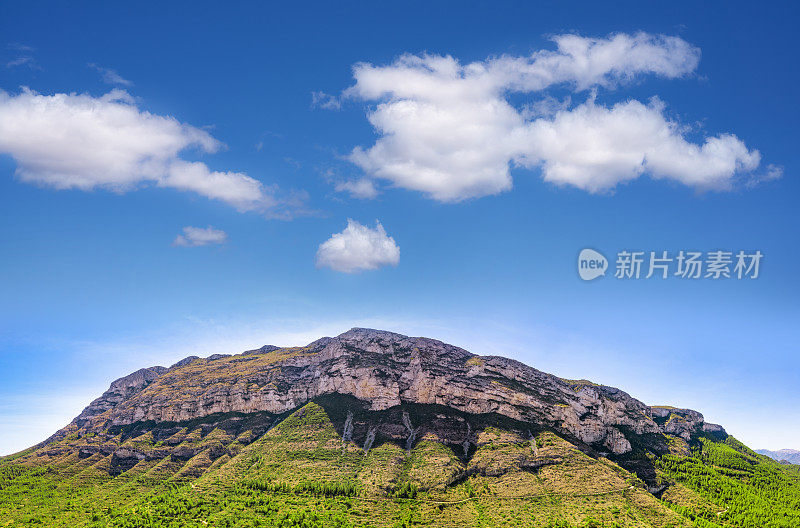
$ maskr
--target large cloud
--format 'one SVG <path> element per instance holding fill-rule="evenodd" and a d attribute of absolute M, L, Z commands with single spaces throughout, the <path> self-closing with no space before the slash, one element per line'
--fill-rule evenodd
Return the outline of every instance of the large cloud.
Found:
<path fill-rule="evenodd" d="M 751 171 L 759 165 L 761 155 L 756 151 L 751 151 L 735 136 L 728 134 L 707 138 L 702 145 L 687 141 L 683 136 L 679 125 L 665 118 L 662 105 L 656 99 L 647 106 L 635 100 L 620 103 L 610 108 L 596 105 L 590 101 L 571 110 L 559 111 L 550 119 L 537 119 L 526 127 L 526 142 L 529 148 L 519 159 L 520 163 L 528 166 L 542 163 L 544 179 L 560 184 L 569 184 L 591 192 L 604 191 L 647 172 L 654 177 L 672 179 L 693 187 L 722 189 L 730 186 L 732 176 L 739 171 Z"/>
<path fill-rule="evenodd" d="M 14 96 L 0 90 L 0 153 L 10 154 L 17 163 L 16 174 L 21 180 L 58 189 L 76 189 L 87 190 L 102 188 L 118 192 L 124 192 L 148 183 L 198 194 L 227 203 L 241 211 L 255 210 L 265 212 L 277 204 L 270 190 L 257 180 L 243 173 L 213 171 L 203 163 L 186 161 L 179 156 L 185 149 L 194 148 L 207 153 L 214 153 L 222 144 L 203 130 L 181 123 L 172 117 L 156 115 L 139 109 L 132 98 L 125 91 L 115 90 L 101 97 L 79 94 L 42 95 L 27 89 Z"/>
<path fill-rule="evenodd" d="M 393 238 L 388 236 L 380 222 L 376 222 L 376 228 L 370 228 L 348 218 L 348 226 L 340 233 L 336 233 L 319 246 L 316 257 L 316 267 L 328 267 L 337 271 L 348 273 L 377 269 L 382 266 L 399 264 L 400 250 Z"/>
<path fill-rule="evenodd" d="M 384 179 L 399 187 L 420 191 L 439 201 L 455 201 L 498 193 L 512 188 L 510 166 L 541 167 L 546 180 L 595 192 L 608 190 L 645 173 L 700 188 L 727 189 L 738 173 L 752 171 L 759 165 L 760 155 L 730 133 L 709 137 L 699 144 L 686 140 L 684 127 L 666 117 L 661 102 L 642 103 L 630 100 L 608 108 L 594 103 L 593 97 L 586 103 L 548 113 L 540 112 L 552 104 L 536 104 L 525 107 L 514 106 L 509 98 L 512 93 L 533 93 L 549 103 L 547 89 L 559 85 L 576 91 L 599 87 L 612 88 L 645 73 L 673 79 L 695 71 L 701 52 L 680 38 L 639 34 L 634 35 L 617 34 L 601 40 L 568 35 L 555 36 L 556 50 L 538 51 L 526 57 L 503 56 L 464 65 L 450 56 L 404 55 L 385 67 L 359 63 L 354 68 L 355 84 L 344 93 L 349 97 L 377 103 L 367 117 L 380 137 L 371 148 L 356 147 L 349 157 L 371 177 Z"/>

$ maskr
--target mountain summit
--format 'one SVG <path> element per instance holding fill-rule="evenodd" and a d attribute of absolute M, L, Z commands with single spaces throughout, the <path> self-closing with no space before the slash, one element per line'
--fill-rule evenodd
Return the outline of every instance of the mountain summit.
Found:
<path fill-rule="evenodd" d="M 345 508 L 335 524 L 330 518 L 320 525 L 350 526 L 354 498 L 363 515 L 385 515 L 370 525 L 386 525 L 409 514 L 408 507 L 427 508 L 436 525 L 472 523 L 481 516 L 460 510 L 465 500 L 488 506 L 499 516 L 516 511 L 509 501 L 528 499 L 542 506 L 528 512 L 522 524 L 566 527 L 598 517 L 621 526 L 692 526 L 689 520 L 702 516 L 715 528 L 733 506 L 713 499 L 712 492 L 740 481 L 761 482 L 747 471 L 777 475 L 791 493 L 771 482 L 757 504 L 792 511 L 800 476 L 741 445 L 718 425 L 707 423 L 698 411 L 646 405 L 618 388 L 559 378 L 507 358 L 477 355 L 437 340 L 357 327 L 334 338 L 324 337 L 303 347 L 266 346 L 235 355 L 191 356 L 168 367 L 144 368 L 117 380 L 69 424 L 40 445 L 0 461 L 0 512 L 19 519 L 39 507 L 45 525 L 80 525 L 82 518 L 74 506 L 75 487 L 96 486 L 81 493 L 99 526 L 154 526 L 152 514 L 159 507 L 178 512 L 199 501 L 217 501 L 202 507 L 202 521 L 230 527 L 232 504 L 261 504 L 262 510 L 234 510 L 260 521 L 240 526 L 316 526 L 302 522 L 285 524 L 263 501 L 319 514 L 310 496 L 344 497 L 350 502 L 327 504 L 326 508 Z M 42 488 L 41 502 L 9 503 L 17 485 Z M 165 494 L 157 502 L 149 490 L 154 486 Z M 124 489 L 128 501 L 121 511 L 117 501 Z M 559 501 L 539 504 L 541 498 L 557 496 Z M 62 491 L 69 506 L 57 507 Z M 629 522 L 623 522 L 621 511 L 629 511 Z M 105 511 L 94 508 L 106 501 Z"/>
<path fill-rule="evenodd" d="M 439 405 L 471 415 L 499 415 L 530 427 L 548 427 L 598 453 L 621 455 L 631 452 L 633 443 L 644 443 L 658 454 L 668 452 L 667 435 L 687 450 L 690 439 L 704 433 L 726 435 L 720 426 L 706 423 L 698 411 L 665 407 L 649 407 L 621 390 L 584 381 L 569 381 L 547 374 L 510 359 L 494 356 L 478 356 L 440 341 L 357 327 L 334 338 L 323 338 L 304 347 L 279 349 L 270 346 L 233 356 L 216 355 L 206 359 L 188 358 L 167 369 L 160 367 L 142 369 L 116 381 L 55 438 L 79 431 L 96 432 L 140 422 L 167 423 L 194 420 L 218 414 L 265 412 L 277 416 L 297 408 L 320 396 L 335 395 L 355 397 L 354 406 L 367 411 L 384 411 L 410 404 Z M 460 437 L 446 440 L 460 443 L 474 441 L 463 430 Z M 376 435 L 392 426 L 376 424 Z"/>

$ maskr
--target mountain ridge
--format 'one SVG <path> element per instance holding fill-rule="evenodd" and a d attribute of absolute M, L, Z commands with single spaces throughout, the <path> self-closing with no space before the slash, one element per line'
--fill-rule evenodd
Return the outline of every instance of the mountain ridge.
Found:
<path fill-rule="evenodd" d="M 71 424 L 92 431 L 144 421 L 181 422 L 217 413 L 266 411 L 277 415 L 299 407 L 318 396 L 335 393 L 350 396 L 367 403 L 370 410 L 384 410 L 406 403 L 442 405 L 472 414 L 495 413 L 518 421 L 542 424 L 568 434 L 599 451 L 621 455 L 632 451 L 629 435 L 671 435 L 684 442 L 701 433 L 727 435 L 721 426 L 706 423 L 702 414 L 694 410 L 646 405 L 618 388 L 583 381 L 571 382 L 502 356 L 479 356 L 441 341 L 364 328 L 354 328 L 338 336 L 319 339 L 303 347 L 265 347 L 235 355 L 216 354 L 205 359 L 188 357 L 169 368 L 147 367 L 112 382 L 110 389 L 90 404 Z M 236 367 L 252 363 L 244 369 Z"/>
<path fill-rule="evenodd" d="M 784 461 L 791 464 L 800 464 L 800 450 L 792 449 L 769 450 L 763 449 L 757 449 L 756 452 L 769 457 L 779 462 Z"/>
<path fill-rule="evenodd" d="M 12 526 L 114 527 L 118 528 L 193 527 L 364 528 L 426 526 L 535 526 L 545 528 L 794 528 L 800 524 L 800 471 L 755 453 L 694 410 L 646 405 L 622 390 L 584 380 L 566 380 L 502 356 L 480 356 L 441 341 L 357 327 L 338 336 L 319 339 L 303 347 L 266 346 L 232 355 L 190 356 L 168 367 L 145 367 L 116 380 L 69 424 L 39 445 L 0 460 L 0 521 Z"/>

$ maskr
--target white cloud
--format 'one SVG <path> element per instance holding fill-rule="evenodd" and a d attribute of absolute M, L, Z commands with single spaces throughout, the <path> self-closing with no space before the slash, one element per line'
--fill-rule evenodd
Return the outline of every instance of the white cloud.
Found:
<path fill-rule="evenodd" d="M 183 234 L 179 234 L 173 242 L 173 246 L 192 247 L 202 246 L 212 244 L 224 244 L 227 240 L 227 232 L 210 227 L 204 228 L 189 226 L 183 227 Z"/>
<path fill-rule="evenodd" d="M 379 193 L 373 181 L 368 178 L 361 178 L 356 180 L 348 180 L 336 183 L 334 189 L 339 192 L 348 192 L 352 197 L 362 199 L 374 199 Z"/>
<path fill-rule="evenodd" d="M 89 63 L 88 66 L 98 72 L 105 83 L 110 84 L 128 86 L 132 86 L 133 82 L 126 79 L 113 69 L 105 68 L 93 63 Z"/>
<path fill-rule="evenodd" d="M 634 35 L 616 34 L 606 38 L 588 38 L 570 34 L 556 36 L 552 39 L 557 45 L 557 51 L 542 50 L 534 53 L 529 57 L 513 57 L 505 56 L 489 61 L 489 68 L 495 77 L 502 81 L 502 86 L 520 92 L 538 91 L 555 84 L 572 83 L 578 89 L 586 89 L 596 85 L 611 87 L 634 78 L 637 74 L 653 74 L 669 78 L 681 77 L 695 70 L 700 60 L 700 50 L 680 38 L 660 35 L 652 35 L 640 32 Z"/>
<path fill-rule="evenodd" d="M 748 148 L 733 134 L 719 134 L 696 144 L 686 139 L 683 127 L 664 116 L 663 106 L 657 101 L 647 105 L 631 100 L 608 108 L 594 103 L 594 95 L 589 102 L 573 107 L 569 98 L 560 102 L 544 92 L 551 87 L 564 84 L 576 91 L 599 87 L 613 88 L 646 73 L 672 79 L 690 74 L 696 69 L 701 52 L 680 38 L 640 34 L 617 34 L 601 40 L 565 34 L 553 38 L 557 49 L 538 51 L 526 57 L 503 56 L 463 65 L 451 56 L 404 55 L 385 67 L 362 63 L 354 67 L 355 84 L 344 92 L 349 97 L 378 103 L 368 112 L 368 119 L 380 137 L 371 148 L 354 148 L 349 159 L 364 170 L 368 177 L 388 180 L 396 186 L 422 192 L 436 200 L 451 202 L 499 193 L 512 188 L 511 166 L 541 167 L 546 179 L 594 192 L 612 189 L 617 185 L 648 173 L 655 178 L 666 178 L 699 188 L 728 189 L 737 175 L 757 168 L 761 154 Z M 510 93 L 539 93 L 540 101 L 518 108 L 509 99 Z"/>
<path fill-rule="evenodd" d="M 348 219 L 348 224 L 344 231 L 334 234 L 319 246 L 316 257 L 316 267 L 328 267 L 336 271 L 351 273 L 367 270 L 371 270 L 388 265 L 397 265 L 400 257 L 400 250 L 393 238 L 388 236 L 380 222 L 376 222 L 376 228 L 369 228 L 352 219 Z"/>
<path fill-rule="evenodd" d="M 617 184 L 634 179 L 647 171 L 652 177 L 672 179 L 692 187 L 722 189 L 730 187 L 732 175 L 740 171 L 751 171 L 759 165 L 760 157 L 759 151 L 750 151 L 736 136 L 725 134 L 706 139 L 702 145 L 689 142 L 684 138 L 679 125 L 665 118 L 661 103 L 655 99 L 649 106 L 636 101 L 628 101 L 609 108 L 596 105 L 590 101 L 570 110 L 559 111 L 552 119 L 534 120 L 527 128 L 527 143 L 531 146 L 519 163 L 526 165 L 541 165 L 545 180 L 560 184 L 568 184 L 594 193 L 613 189 Z"/>
<path fill-rule="evenodd" d="M 170 164 L 168 174 L 159 182 L 160 186 L 192 191 L 212 199 L 218 199 L 230 204 L 242 211 L 269 208 L 277 205 L 277 200 L 269 193 L 267 188 L 257 180 L 248 176 L 244 173 L 212 171 L 204 163 L 176 160 Z"/>
<path fill-rule="evenodd" d="M 133 98 L 125 91 L 115 90 L 101 97 L 79 94 L 42 95 L 27 89 L 14 96 L 0 90 L 0 153 L 9 154 L 17 163 L 16 175 L 23 181 L 59 189 L 78 189 L 86 191 L 99 188 L 123 193 L 146 184 L 192 192 L 227 203 L 239 210 L 267 212 L 277 204 L 272 190 L 244 173 L 212 171 L 204 163 L 186 161 L 179 156 L 182 151 L 193 147 L 209 154 L 218 151 L 223 145 L 205 131 L 180 122 L 172 117 L 152 114 L 137 107 Z"/>

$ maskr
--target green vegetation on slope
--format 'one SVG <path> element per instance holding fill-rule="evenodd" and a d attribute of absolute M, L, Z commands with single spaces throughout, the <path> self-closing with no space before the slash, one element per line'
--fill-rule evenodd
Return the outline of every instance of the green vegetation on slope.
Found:
<path fill-rule="evenodd" d="M 670 455 L 653 461 L 662 479 L 673 483 L 659 500 L 647 491 L 642 481 L 609 459 L 591 457 L 549 430 L 534 435 L 483 424 L 467 457 L 462 448 L 441 444 L 433 434 L 422 436 L 408 452 L 403 442 L 376 441 L 367 452 L 356 443 L 342 440 L 341 420 L 347 411 L 311 403 L 286 417 L 265 434 L 256 436 L 240 433 L 231 450 L 220 456 L 210 456 L 223 432 L 199 422 L 177 427 L 176 442 L 170 449 L 191 453 L 188 459 L 174 456 L 136 460 L 123 471 L 112 463 L 113 455 L 97 451 L 69 451 L 63 445 L 41 448 L 36 456 L 0 460 L 0 526 L 155 528 L 159 527 L 388 527 L 432 526 L 587 528 L 608 527 L 711 528 L 724 527 L 761 528 L 798 527 L 800 476 L 793 468 L 775 464 L 730 438 L 723 443 L 702 438 L 689 458 Z M 122 445 L 147 445 L 161 450 L 151 433 L 135 431 Z M 86 438 L 71 440 L 85 446 Z"/>
<path fill-rule="evenodd" d="M 697 519 L 696 524 L 701 527 L 716 527 L 795 528 L 800 526 L 800 471 L 795 467 L 779 465 L 749 449 L 731 436 L 723 442 L 716 442 L 702 437 L 690 457 L 664 456 L 655 463 L 665 476 L 690 489 L 703 500 L 699 503 L 685 500 L 678 491 L 666 493 L 663 499 L 686 517 Z"/>

